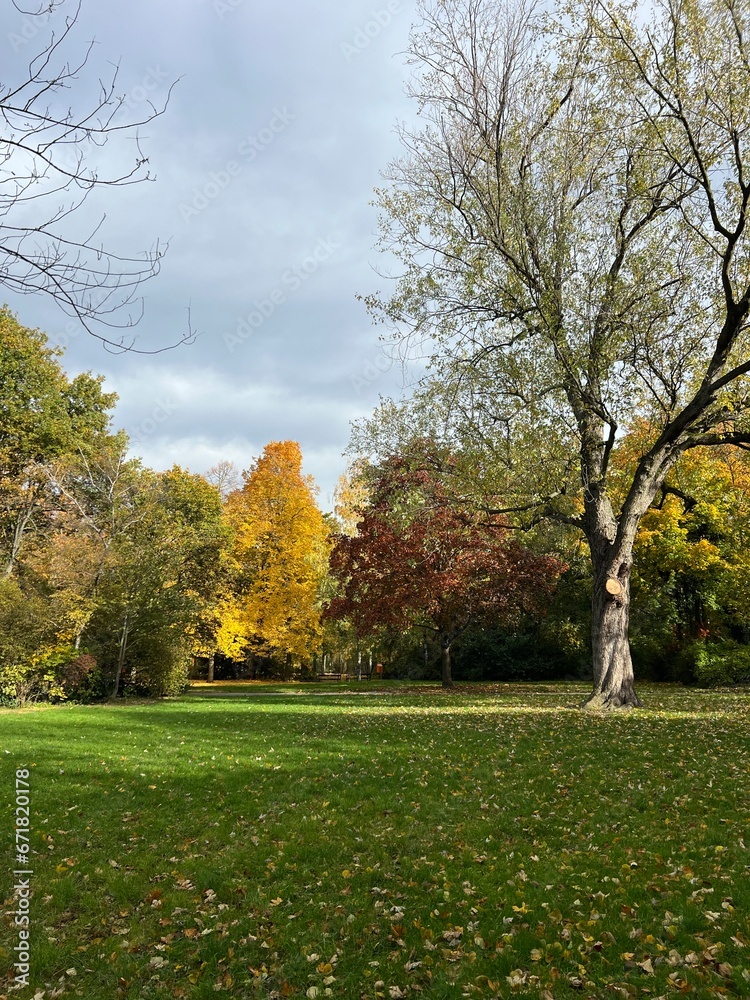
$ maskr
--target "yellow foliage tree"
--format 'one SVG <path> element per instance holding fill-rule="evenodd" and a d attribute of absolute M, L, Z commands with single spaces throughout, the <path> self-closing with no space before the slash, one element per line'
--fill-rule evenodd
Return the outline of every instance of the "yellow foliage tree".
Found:
<path fill-rule="evenodd" d="M 746 594 L 750 581 L 750 556 L 747 549 L 750 536 L 750 464 L 747 451 L 731 446 L 695 448 L 681 456 L 668 475 L 654 504 L 643 516 L 635 543 L 636 584 L 639 594 L 667 591 L 677 607 L 676 631 L 687 639 L 721 633 L 729 622 L 746 628 L 748 622 Z M 635 422 L 614 459 L 626 477 L 644 452 L 649 429 L 645 421 Z"/>
<path fill-rule="evenodd" d="M 351 536 L 356 535 L 358 523 L 362 517 L 369 501 L 369 491 L 364 478 L 366 463 L 363 459 L 358 459 L 353 462 L 348 470 L 338 478 L 334 493 L 334 512 L 342 533 Z"/>
<path fill-rule="evenodd" d="M 233 552 L 234 586 L 223 602 L 218 643 L 221 652 L 238 660 L 244 651 L 307 661 L 319 650 L 322 638 L 320 615 L 320 589 L 327 570 L 329 546 L 327 524 L 315 501 L 317 489 L 311 477 L 302 474 L 302 454 L 297 441 L 271 442 L 245 475 L 242 488 L 230 494 L 227 500 L 227 516 L 234 530 L 235 539 Z"/>

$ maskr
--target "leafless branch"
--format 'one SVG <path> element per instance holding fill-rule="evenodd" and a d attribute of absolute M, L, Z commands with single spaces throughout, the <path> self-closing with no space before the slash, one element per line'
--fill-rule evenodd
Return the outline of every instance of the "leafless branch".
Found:
<path fill-rule="evenodd" d="M 171 84 L 158 104 L 145 100 L 130 114 L 128 97 L 119 92 L 117 64 L 111 68 L 108 78 L 92 80 L 94 43 L 86 43 L 76 59 L 67 54 L 75 51 L 75 33 L 82 1 L 51 0 L 29 11 L 13 0 L 19 13 L 40 19 L 40 37 L 47 35 L 17 81 L 0 86 L 0 284 L 17 294 L 46 294 L 110 350 L 153 354 L 169 348 L 147 349 L 136 347 L 132 333 L 113 334 L 108 331 L 131 331 L 141 318 L 144 304 L 138 293 L 142 283 L 158 274 L 168 245 L 157 240 L 148 250 L 137 255 L 119 254 L 99 235 L 107 217 L 103 214 L 82 233 L 74 218 L 100 189 L 117 188 L 154 180 L 141 144 L 141 129 L 165 113 L 175 82 Z M 135 150 L 123 167 L 105 172 L 100 151 L 112 139 L 127 141 Z M 195 337 L 190 328 L 180 343 Z M 72 11 L 60 22 L 66 5 Z"/>

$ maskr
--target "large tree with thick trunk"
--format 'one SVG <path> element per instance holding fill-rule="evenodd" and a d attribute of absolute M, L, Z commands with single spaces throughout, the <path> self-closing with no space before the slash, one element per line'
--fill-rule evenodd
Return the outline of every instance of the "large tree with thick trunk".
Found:
<path fill-rule="evenodd" d="M 655 0 L 645 8 L 575 0 L 541 16 L 528 0 L 422 0 L 423 21 L 412 36 L 413 91 L 423 125 L 401 131 L 406 153 L 388 170 L 389 185 L 380 192 L 383 248 L 402 263 L 393 294 L 372 296 L 369 307 L 405 336 L 420 337 L 433 364 L 419 396 L 432 413 L 441 413 L 466 454 L 479 456 L 462 490 L 488 508 L 565 520 L 584 532 L 593 564 L 591 707 L 637 706 L 628 640 L 629 584 L 636 528 L 680 455 L 694 446 L 750 442 L 750 351 L 747 316 L 750 305 L 750 242 L 746 228 L 750 174 L 750 6 L 730 0 Z M 612 460 L 626 427 L 637 417 L 651 428 L 636 468 L 626 479 Z"/>

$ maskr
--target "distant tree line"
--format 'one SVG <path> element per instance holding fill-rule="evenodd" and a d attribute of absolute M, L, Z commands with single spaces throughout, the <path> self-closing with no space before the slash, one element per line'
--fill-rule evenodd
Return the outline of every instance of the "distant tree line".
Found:
<path fill-rule="evenodd" d="M 590 611 L 592 580 L 585 542 L 570 527 L 492 512 L 457 490 L 471 456 L 417 432 L 397 450 L 389 450 L 388 419 L 380 412 L 358 430 L 353 443 L 361 452 L 337 487 L 335 513 L 321 513 L 314 483 L 302 470 L 302 451 L 294 441 L 271 442 L 243 474 L 224 461 L 203 477 L 179 467 L 156 473 L 130 455 L 127 435 L 110 427 L 115 399 L 90 372 L 69 378 L 43 333 L 25 327 L 6 308 L 0 311 L 0 699 L 14 705 L 37 699 L 96 699 L 128 694 L 163 696 L 182 691 L 190 676 L 315 678 L 332 671 L 368 678 L 380 662 L 387 676 L 442 680 L 528 680 L 591 676 Z M 693 449 L 676 464 L 641 523 L 635 546 L 631 630 L 637 675 L 658 680 L 732 684 L 750 678 L 750 612 L 745 598 L 750 580 L 750 455 L 739 448 Z M 648 429 L 635 421 L 613 459 L 624 483 L 641 454 Z"/>

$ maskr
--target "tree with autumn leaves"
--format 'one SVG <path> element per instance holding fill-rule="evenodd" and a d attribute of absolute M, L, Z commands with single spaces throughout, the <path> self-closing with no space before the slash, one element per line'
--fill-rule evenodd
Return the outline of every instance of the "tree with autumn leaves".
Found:
<path fill-rule="evenodd" d="M 340 584 L 340 593 L 328 604 L 327 615 L 336 620 L 349 618 L 360 635 L 368 635 L 385 626 L 406 632 L 414 627 L 434 632 L 440 643 L 442 685 L 452 687 L 451 648 L 456 639 L 473 626 L 511 624 L 524 612 L 540 613 L 564 566 L 554 556 L 535 554 L 510 537 L 498 518 L 485 518 L 452 503 L 439 476 L 425 463 L 415 463 L 404 457 L 392 456 L 376 471 L 370 487 L 370 495 L 354 535 L 340 534 L 331 556 L 331 571 Z"/>
<path fill-rule="evenodd" d="M 572 622 L 583 622 L 578 595 L 589 582 L 564 537 L 538 525 L 530 535 L 511 534 L 507 515 L 484 511 L 454 487 L 466 465 L 466 452 L 413 434 L 405 446 L 382 450 L 375 463 L 359 462 L 337 490 L 336 518 L 342 535 L 332 538 L 334 518 L 319 511 L 313 479 L 303 474 L 300 445 L 292 441 L 271 442 L 240 481 L 230 463 L 221 463 L 207 478 L 177 468 L 157 474 L 129 456 L 126 435 L 110 431 L 112 396 L 104 393 L 100 379 L 87 373 L 68 380 L 42 332 L 25 330 L 7 310 L 1 310 L 0 335 L 0 696 L 15 698 L 107 695 L 120 690 L 167 693 L 184 686 L 191 658 L 211 658 L 218 651 L 238 663 L 259 658 L 277 672 L 313 664 L 322 647 L 342 658 L 377 637 L 400 643 L 418 630 L 435 637 L 441 648 L 443 681 L 451 684 L 451 651 L 460 635 L 492 643 L 492 634 L 525 635 L 535 619 L 561 652 Z M 641 522 L 635 543 L 633 624 L 635 658 L 656 678 L 725 683 L 750 677 L 750 622 L 744 597 L 750 580 L 750 456 L 734 446 L 691 449 L 675 463 Z M 632 421 L 612 457 L 612 495 L 619 503 L 647 449 L 653 430 L 645 419 Z M 494 678 L 501 667 L 493 650 L 482 669 Z M 563 562 L 577 565 L 555 590 Z M 329 625 L 324 646 L 325 603 Z"/>
<path fill-rule="evenodd" d="M 417 419 L 443 409 L 453 434 L 471 445 L 479 460 L 479 477 L 462 485 L 482 504 L 575 527 L 586 541 L 592 581 L 589 612 L 593 710 L 637 706 L 629 641 L 631 577 L 638 528 L 679 460 L 694 448 L 750 445 L 750 24 L 747 5 L 719 0 L 647 4 L 501 2 L 497 0 L 419 0 L 408 52 L 419 123 L 401 127 L 402 154 L 389 165 L 378 199 L 381 211 L 380 249 L 399 260 L 393 285 L 366 298 L 375 319 L 388 325 L 400 344 L 412 343 L 428 364 L 409 404 Z M 649 420 L 651 436 L 627 482 L 617 478 L 616 457 L 626 427 L 639 417 Z"/>
<path fill-rule="evenodd" d="M 234 488 L 232 463 L 222 463 L 213 471 L 215 482 L 177 467 L 164 472 L 151 471 L 130 455 L 127 435 L 109 428 L 115 396 L 103 392 L 102 379 L 86 373 L 69 380 L 43 332 L 25 329 L 7 309 L 0 309 L 0 696 L 20 703 L 33 698 L 111 696 L 125 691 L 154 694 L 174 693 L 185 686 L 193 660 L 222 652 L 242 661 L 249 654 L 309 663 L 322 643 L 320 585 L 328 569 L 328 525 L 315 503 L 313 479 L 302 474 L 300 445 L 291 441 L 271 443 L 246 474 L 243 488 Z"/>
<path fill-rule="evenodd" d="M 319 650 L 322 638 L 320 594 L 322 582 L 327 572 L 329 528 L 315 501 L 316 488 L 312 479 L 302 473 L 302 457 L 299 443 L 292 441 L 270 442 L 244 476 L 244 486 L 228 495 L 225 513 L 235 536 L 230 559 L 230 580 L 220 607 L 220 627 L 217 639 L 218 649 L 233 660 L 243 660 L 247 655 L 283 659 L 286 668 L 296 661 L 308 662 Z"/>
<path fill-rule="evenodd" d="M 633 629 L 633 647 L 637 666 L 648 675 L 669 680 L 696 680 L 701 683 L 728 683 L 750 679 L 750 619 L 746 598 L 750 575 L 748 544 L 750 537 L 750 453 L 737 447 L 694 448 L 675 464 L 651 508 L 645 513 L 635 542 Z M 623 441 L 616 462 L 625 477 L 637 463 L 650 433 L 643 421 L 636 421 Z"/>
<path fill-rule="evenodd" d="M 50 346 L 43 332 L 24 328 L 8 309 L 0 309 L 0 696 L 21 703 L 34 698 L 101 697 L 126 690 L 152 694 L 174 693 L 184 687 L 200 639 L 210 640 L 215 589 L 223 571 L 222 554 L 227 542 L 220 492 L 203 477 L 176 467 L 164 472 L 151 471 L 130 455 L 127 436 L 110 428 L 114 395 L 103 392 L 102 379 L 86 372 L 70 379 L 61 367 L 60 352 Z"/>

